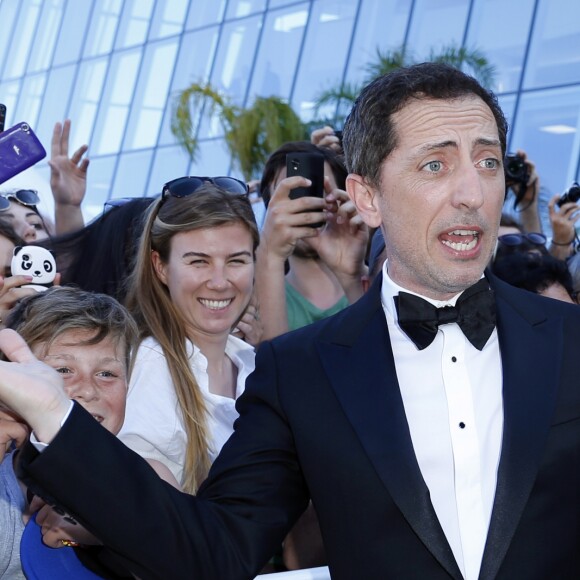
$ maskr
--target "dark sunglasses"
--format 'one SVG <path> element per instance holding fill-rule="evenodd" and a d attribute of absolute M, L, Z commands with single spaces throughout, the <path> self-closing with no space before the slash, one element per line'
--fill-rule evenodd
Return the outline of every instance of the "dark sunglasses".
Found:
<path fill-rule="evenodd" d="M 504 245 L 513 247 L 529 243 L 540 246 L 545 246 L 547 240 L 546 236 L 540 233 L 526 233 L 518 234 L 515 233 L 511 234 L 506 234 L 498 237 L 498 241 Z"/>
<path fill-rule="evenodd" d="M 13 200 L 25 206 L 35 207 L 40 201 L 37 191 L 29 189 L 24 189 L 13 192 L 0 193 L 0 211 L 5 211 L 9 209 L 10 205 L 10 200 Z"/>
<path fill-rule="evenodd" d="M 249 195 L 247 184 L 242 181 L 235 178 L 225 176 L 215 177 L 209 177 L 189 176 L 175 179 L 166 183 L 163 187 L 162 192 L 162 199 L 164 199 L 169 195 L 173 197 L 180 198 L 186 197 L 191 195 L 203 185 L 206 183 L 210 183 L 228 192 L 236 195 L 245 196 Z"/>

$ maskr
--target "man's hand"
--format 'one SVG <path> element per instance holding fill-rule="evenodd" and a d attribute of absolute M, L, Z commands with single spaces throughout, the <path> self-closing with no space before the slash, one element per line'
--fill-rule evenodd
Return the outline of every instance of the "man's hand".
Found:
<path fill-rule="evenodd" d="M 36 359 L 23 339 L 14 331 L 10 329 L 0 330 L 0 349 L 11 362 L 0 361 L 0 402 L 21 417 L 30 425 L 40 442 L 49 443 L 59 431 L 62 421 L 70 407 L 70 402 L 64 391 L 62 377 L 52 368 Z"/>
<path fill-rule="evenodd" d="M 88 149 L 88 145 L 82 145 L 69 159 L 68 155 L 71 121 L 67 119 L 63 124 L 57 122 L 54 127 L 51 145 L 51 158 L 48 162 L 51 169 L 50 184 L 55 203 L 55 217 L 57 234 L 78 230 L 83 227 L 82 215 L 80 207 L 86 193 L 87 185 L 87 172 L 90 160 L 84 156 Z"/>

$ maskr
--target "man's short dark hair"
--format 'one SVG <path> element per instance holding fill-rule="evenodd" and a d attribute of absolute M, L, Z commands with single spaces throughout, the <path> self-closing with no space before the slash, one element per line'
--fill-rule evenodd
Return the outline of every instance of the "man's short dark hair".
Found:
<path fill-rule="evenodd" d="M 317 153 L 322 154 L 331 168 L 336 182 L 339 189 L 345 189 L 345 184 L 347 173 L 343 157 L 330 148 L 323 147 L 319 147 L 308 141 L 293 141 L 284 144 L 271 154 L 266 163 L 263 170 L 260 186 L 260 193 L 265 205 L 267 207 L 273 192 L 271 189 L 274 182 L 279 171 L 286 166 L 286 155 L 289 153 Z"/>
<path fill-rule="evenodd" d="M 399 69 L 377 78 L 364 88 L 358 97 L 345 123 L 343 134 L 343 145 L 348 171 L 365 177 L 375 186 L 379 186 L 381 165 L 397 145 L 397 136 L 391 116 L 401 110 L 412 99 L 429 99 L 452 100 L 474 95 L 482 99 L 491 110 L 496 121 L 503 155 L 506 149 L 507 122 L 495 95 L 480 85 L 476 79 L 447 64 L 427 62 Z"/>

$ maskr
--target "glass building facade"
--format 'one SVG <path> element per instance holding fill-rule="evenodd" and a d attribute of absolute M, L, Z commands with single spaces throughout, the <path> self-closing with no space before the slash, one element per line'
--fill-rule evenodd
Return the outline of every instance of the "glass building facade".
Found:
<path fill-rule="evenodd" d="M 173 96 L 193 82 L 210 82 L 239 105 L 250 105 L 256 96 L 278 95 L 287 100 L 306 122 L 312 118 L 315 98 L 327 87 L 364 80 L 366 65 L 381 51 L 403 47 L 418 61 L 448 45 L 480 49 L 495 68 L 494 88 L 510 123 L 509 150 L 524 149 L 536 165 L 546 192 L 559 193 L 578 177 L 580 165 L 580 2 L 573 0 L 25 0 L 0 0 L 0 101 L 7 105 L 7 126 L 27 120 L 48 149 L 54 123 L 69 117 L 72 121 L 71 151 L 88 142 L 91 162 L 86 206 L 89 216 L 99 212 L 107 198 L 156 194 L 166 180 L 186 174 L 216 175 L 233 173 L 219 120 L 200 117 L 195 124 L 202 145 L 199 157 L 192 163 L 170 132 Z M 48 179 L 49 171 L 45 160 L 36 167 Z"/>

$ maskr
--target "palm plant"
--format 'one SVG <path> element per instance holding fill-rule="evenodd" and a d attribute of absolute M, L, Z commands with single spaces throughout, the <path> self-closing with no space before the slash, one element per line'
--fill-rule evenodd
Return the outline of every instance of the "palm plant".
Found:
<path fill-rule="evenodd" d="M 378 77 L 388 73 L 398 68 L 412 64 L 416 62 L 404 47 L 394 50 L 382 51 L 377 47 L 375 59 L 365 66 L 366 76 L 361 83 L 346 82 L 323 91 L 316 97 L 314 112 L 316 119 L 311 125 L 316 126 L 326 125 L 339 126 L 343 124 L 346 113 L 354 103 L 363 86 Z M 442 48 L 440 52 L 431 51 L 429 61 L 447 63 L 473 75 L 482 85 L 489 87 L 493 84 L 494 74 L 494 68 L 479 50 L 451 45 Z M 333 119 L 319 117 L 321 110 L 332 108 L 335 112 Z"/>
<path fill-rule="evenodd" d="M 264 164 L 271 152 L 287 141 L 303 139 L 307 136 L 305 126 L 289 104 L 278 97 L 257 97 L 250 108 L 239 107 L 209 84 L 194 83 L 176 95 L 174 100 L 171 124 L 171 131 L 178 141 L 187 151 L 192 161 L 196 159 L 199 151 L 198 128 L 193 122 L 194 118 L 217 116 L 223 128 L 226 144 L 234 162 L 239 168 L 247 181 L 260 173 Z"/>

